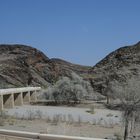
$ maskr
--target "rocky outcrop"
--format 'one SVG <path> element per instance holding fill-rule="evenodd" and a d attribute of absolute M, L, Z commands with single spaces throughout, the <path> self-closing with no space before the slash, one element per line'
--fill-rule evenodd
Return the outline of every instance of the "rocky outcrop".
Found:
<path fill-rule="evenodd" d="M 135 78 L 140 78 L 140 42 L 139 42 L 136 44 L 131 46 L 127 46 L 120 48 L 117 50 L 113 52 L 108 55 L 102 60 L 93 67 L 90 69 L 89 74 L 90 75 L 88 79 L 89 79 L 94 89 L 95 90 L 103 94 L 104 94 L 104 89 L 108 86 L 111 81 L 115 80 L 119 82 L 120 83 L 125 83 L 128 79 Z"/>
<path fill-rule="evenodd" d="M 41 86 L 45 87 L 55 82 L 62 76 L 70 76 L 72 71 L 81 76 L 85 79 L 90 81 L 94 90 L 104 95 L 105 88 L 108 86 L 111 81 L 115 80 L 121 83 L 125 82 L 132 77 L 135 78 L 135 77 L 140 78 L 140 41 L 136 44 L 131 46 L 126 46 L 119 49 L 111 53 L 93 67 L 84 66 L 73 64 L 69 62 L 59 59 L 54 58 L 50 59 L 46 56 L 40 51 L 36 49 L 29 46 L 21 45 L 0 45 L 0 88 L 16 87 L 29 86 L 33 85 L 34 86 Z"/>
<path fill-rule="evenodd" d="M 62 76 L 64 75 L 69 77 L 71 72 L 74 72 L 78 74 L 79 75 L 84 77 L 84 75 L 88 74 L 89 70 L 93 67 L 88 66 L 84 66 L 76 64 L 73 64 L 64 60 L 55 58 L 51 59 L 51 61 L 55 63 L 57 67 L 62 68 L 60 69 Z"/>
<path fill-rule="evenodd" d="M 21 45 L 0 45 L 0 88 L 17 87 L 33 85 L 34 86 L 48 86 L 48 85 L 53 83 L 61 76 L 69 76 L 72 71 L 74 71 L 79 74 L 83 73 L 88 72 L 89 68 L 90 67 L 79 66 L 81 65 L 75 65 L 65 61 L 58 59 L 50 59 L 46 56 L 40 51 L 36 49 L 29 46 Z"/>

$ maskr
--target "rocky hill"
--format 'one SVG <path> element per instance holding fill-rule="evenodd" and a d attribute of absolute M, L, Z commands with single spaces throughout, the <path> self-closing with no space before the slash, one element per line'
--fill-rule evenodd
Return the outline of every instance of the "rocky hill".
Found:
<path fill-rule="evenodd" d="M 127 81 L 128 79 L 133 78 L 140 78 L 140 42 L 137 43 L 137 44 L 130 46 L 126 46 L 118 49 L 108 55 L 102 60 L 93 67 L 90 69 L 89 73 L 89 77 L 88 77 L 94 89 L 99 92 L 103 94 L 106 87 L 109 86 L 109 83 L 114 80 L 118 81 L 119 83 L 123 83 Z"/>
<path fill-rule="evenodd" d="M 57 67 L 60 67 L 61 68 L 61 72 L 64 76 L 65 75 L 69 76 L 72 71 L 82 76 L 86 75 L 87 73 L 88 75 L 89 70 L 93 67 L 88 66 L 84 66 L 76 64 L 73 64 L 64 60 L 60 59 L 59 59 L 54 58 L 50 60 L 55 63 Z"/>
<path fill-rule="evenodd" d="M 58 59 L 50 59 L 41 52 L 38 50 L 29 46 L 21 45 L 0 45 L 0 88 L 16 87 L 33 85 L 34 86 L 47 86 L 51 84 L 57 80 L 60 76 L 69 76 L 72 71 L 76 72 L 77 74 L 81 74 L 88 73 L 88 72 L 91 67 L 79 66 L 81 65 L 75 65 L 65 61 Z"/>
<path fill-rule="evenodd" d="M 126 46 L 118 49 L 108 55 L 102 60 L 94 66 L 92 67 L 78 65 L 67 62 L 63 60 L 54 58 L 50 59 L 46 56 L 40 51 L 36 49 L 29 46 L 21 45 L 0 45 L 0 88 L 16 87 L 25 86 L 43 86 L 45 87 L 55 82 L 62 76 L 70 76 L 70 72 L 74 72 L 80 75 L 85 79 L 90 81 L 94 90 L 104 95 L 105 88 L 108 87 L 110 82 L 114 80 L 118 81 L 120 83 L 126 82 L 128 79 L 138 77 L 140 78 L 140 41 L 136 44 L 131 46 Z"/>

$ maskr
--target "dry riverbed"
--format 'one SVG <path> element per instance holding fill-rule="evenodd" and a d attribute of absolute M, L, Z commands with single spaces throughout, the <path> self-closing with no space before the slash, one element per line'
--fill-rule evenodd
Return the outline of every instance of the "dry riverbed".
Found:
<path fill-rule="evenodd" d="M 19 130 L 44 133 L 56 134 L 65 135 L 78 136 L 100 138 L 109 138 L 113 136 L 115 134 L 120 134 L 122 131 L 121 119 L 121 115 L 120 111 L 110 110 L 103 108 L 94 109 L 94 112 L 90 113 L 88 113 L 90 109 L 90 108 L 69 107 L 55 106 L 42 106 L 24 105 L 24 106 L 6 110 L 6 115 L 10 116 L 6 118 L 4 116 L 0 127 L 0 128 L 4 129 Z"/>
<path fill-rule="evenodd" d="M 109 138 L 113 136 L 114 134 L 118 134 L 121 133 L 122 129 L 119 125 L 114 125 L 111 127 L 106 127 L 102 125 L 96 125 L 88 123 L 82 123 L 76 122 L 78 123 L 59 122 L 48 122 L 48 120 L 22 120 L 12 119 L 12 118 L 8 120 L 5 120 L 5 124 L 2 126 L 0 126 L 0 128 L 4 129 L 17 130 L 35 132 L 44 133 L 57 134 L 64 135 L 79 136 L 86 137 L 103 138 Z"/>

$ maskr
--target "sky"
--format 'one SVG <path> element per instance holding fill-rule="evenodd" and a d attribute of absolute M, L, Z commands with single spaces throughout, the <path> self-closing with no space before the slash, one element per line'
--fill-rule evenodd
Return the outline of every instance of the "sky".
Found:
<path fill-rule="evenodd" d="M 0 44 L 22 44 L 31 46 L 36 48 L 42 51 L 50 58 L 60 58 L 76 64 L 89 65 L 93 66 L 111 52 L 123 46 L 130 45 L 137 43 L 140 39 L 140 0 L 0 0 Z"/>

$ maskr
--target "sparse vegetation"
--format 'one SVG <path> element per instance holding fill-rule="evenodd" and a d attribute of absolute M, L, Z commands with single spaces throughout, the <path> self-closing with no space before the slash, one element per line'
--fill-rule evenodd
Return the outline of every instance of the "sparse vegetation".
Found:
<path fill-rule="evenodd" d="M 114 135 L 116 139 L 117 140 L 122 140 L 122 138 L 121 134 L 117 133 L 114 134 Z"/>
<path fill-rule="evenodd" d="M 90 85 L 88 81 L 83 80 L 81 77 L 74 73 L 72 73 L 71 76 L 71 78 L 66 77 L 62 77 L 61 79 L 56 82 L 54 86 L 48 88 L 44 93 L 47 100 L 54 100 L 56 104 L 58 103 L 62 103 L 71 104 L 80 102 L 81 100 L 86 98 L 87 96 L 91 96 L 89 97 L 93 98 L 93 90 Z"/>
<path fill-rule="evenodd" d="M 79 114 L 77 124 L 80 126 L 82 122 L 82 119 L 80 115 Z"/>
<path fill-rule="evenodd" d="M 72 115 L 70 113 L 68 116 L 68 122 L 69 124 L 73 124 L 74 123 L 74 119 Z"/>
<path fill-rule="evenodd" d="M 96 113 L 95 112 L 95 106 L 93 105 L 91 105 L 89 110 L 85 111 L 92 114 Z"/>
<path fill-rule="evenodd" d="M 108 117 L 112 117 L 114 115 L 110 113 L 106 115 Z"/>
<path fill-rule="evenodd" d="M 41 111 L 39 110 L 37 110 L 35 114 L 36 114 L 36 118 L 41 119 L 42 119 L 43 115 Z"/>
<path fill-rule="evenodd" d="M 139 79 L 135 78 L 136 79 L 131 79 L 126 82 L 128 83 L 123 85 L 123 86 L 118 83 L 114 82 L 115 83 L 112 83 L 116 85 L 112 86 L 113 93 L 116 98 L 119 99 L 120 103 L 119 101 L 120 105 L 121 103 L 120 107 L 123 112 L 124 126 L 124 140 L 128 140 L 127 139 L 130 134 L 132 135 L 135 130 L 136 132 L 135 127 L 136 123 L 139 123 L 139 119 L 137 120 L 139 112 L 140 112 L 140 83 Z M 118 85 L 118 87 L 115 86 Z"/>
<path fill-rule="evenodd" d="M 57 114 L 53 116 L 52 119 L 51 124 L 53 125 L 57 125 L 59 123 L 60 119 L 60 115 Z"/>
<path fill-rule="evenodd" d="M 27 115 L 26 119 L 29 120 L 34 120 L 35 118 L 35 113 L 31 110 L 27 110 Z"/>
<path fill-rule="evenodd" d="M 0 111 L 0 126 L 4 126 L 6 121 L 5 121 L 8 117 L 8 116 L 5 111 Z"/>

